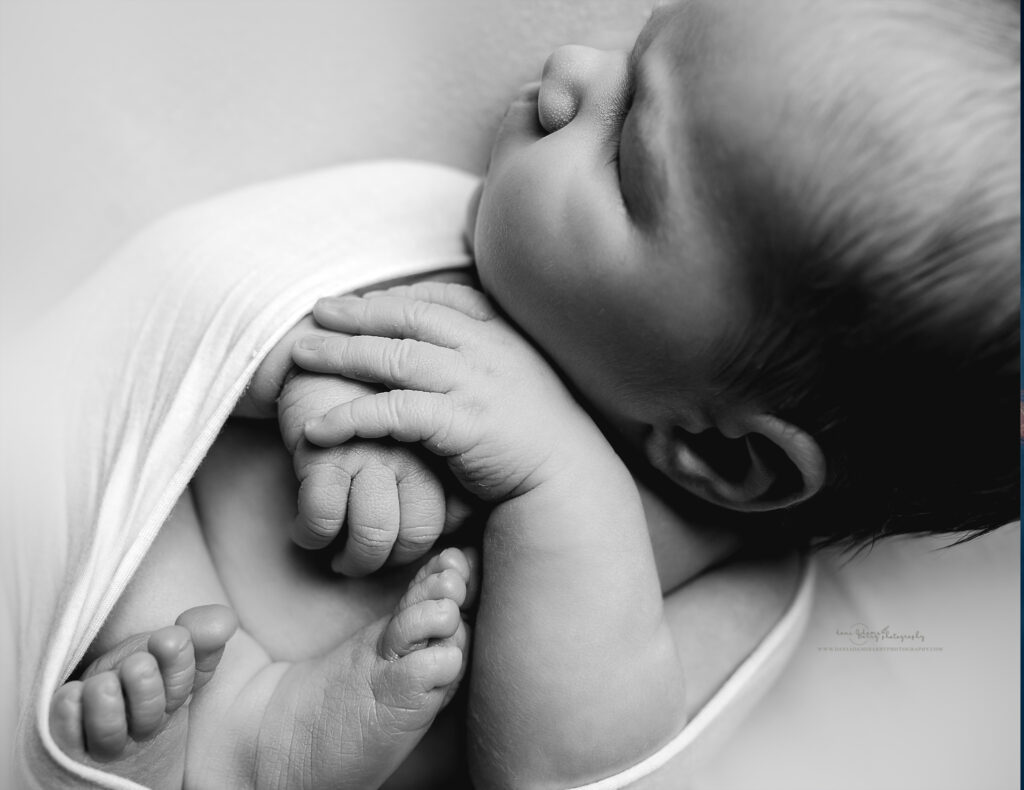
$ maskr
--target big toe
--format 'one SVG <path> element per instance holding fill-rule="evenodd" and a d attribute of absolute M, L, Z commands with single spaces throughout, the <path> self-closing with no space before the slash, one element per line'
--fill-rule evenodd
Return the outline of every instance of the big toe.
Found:
<path fill-rule="evenodd" d="M 216 669 L 222 656 L 226 643 L 237 630 L 238 622 L 236 615 L 229 607 L 217 604 L 191 608 L 182 613 L 176 620 L 176 625 L 186 628 L 190 634 L 194 652 L 195 677 L 193 690 L 197 690 L 206 684 Z"/>
<path fill-rule="evenodd" d="M 392 709 L 411 713 L 416 712 L 433 717 L 451 697 L 447 690 L 461 677 L 464 665 L 464 654 L 460 648 L 451 644 L 438 644 L 409 654 L 384 666 L 374 682 L 374 692 L 376 700 Z M 410 716 L 409 724 L 417 727 L 417 716 Z"/>
<path fill-rule="evenodd" d="M 452 637 L 457 631 L 462 621 L 458 604 L 450 598 L 443 598 L 439 600 L 426 600 L 398 610 L 387 625 L 381 638 L 380 655 L 389 661 L 406 656 L 429 645 L 432 640 L 443 640 Z"/>

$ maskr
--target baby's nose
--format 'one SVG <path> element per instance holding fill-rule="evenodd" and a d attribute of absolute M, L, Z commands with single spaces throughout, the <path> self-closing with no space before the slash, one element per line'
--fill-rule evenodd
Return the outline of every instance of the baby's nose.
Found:
<path fill-rule="evenodd" d="M 538 117 L 541 125 L 549 134 L 562 128 L 575 118 L 582 108 L 606 110 L 613 102 L 622 100 L 628 88 L 627 57 L 626 52 L 600 50 L 578 45 L 567 45 L 556 49 L 545 63 L 538 99 Z"/>

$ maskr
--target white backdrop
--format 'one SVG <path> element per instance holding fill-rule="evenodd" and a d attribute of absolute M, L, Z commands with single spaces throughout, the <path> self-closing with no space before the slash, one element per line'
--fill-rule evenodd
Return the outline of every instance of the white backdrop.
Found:
<path fill-rule="evenodd" d="M 424 159 L 478 171 L 484 166 L 490 137 L 515 87 L 538 77 L 545 58 L 555 46 L 611 36 L 629 41 L 644 20 L 654 0 L 66 0 L 0 0 L 0 332 L 10 331 L 31 310 L 74 285 L 133 231 L 173 208 L 239 185 L 350 160 L 394 156 Z"/>

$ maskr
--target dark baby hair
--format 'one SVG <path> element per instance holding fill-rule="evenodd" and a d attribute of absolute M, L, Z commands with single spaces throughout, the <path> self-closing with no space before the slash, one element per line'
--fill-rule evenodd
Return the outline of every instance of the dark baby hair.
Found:
<path fill-rule="evenodd" d="M 786 181 L 771 175 L 761 182 L 776 200 L 749 200 L 766 208 L 750 211 L 755 231 L 746 253 L 760 261 L 750 277 L 755 317 L 724 376 L 732 392 L 756 398 L 817 439 L 828 465 L 826 485 L 818 495 L 782 514 L 795 540 L 862 545 L 882 537 L 910 533 L 984 532 L 1019 518 L 1019 453 L 1011 434 L 1019 385 L 1020 139 L 1019 3 L 946 1 L 933 4 L 938 67 L 927 78 L 892 84 L 906 99 L 882 110 L 842 97 L 821 110 L 821 128 L 831 130 L 818 161 L 824 163 L 815 177 Z M 933 91 L 924 110 L 916 101 L 923 91 Z M 891 106 L 913 116 L 909 126 Z"/>

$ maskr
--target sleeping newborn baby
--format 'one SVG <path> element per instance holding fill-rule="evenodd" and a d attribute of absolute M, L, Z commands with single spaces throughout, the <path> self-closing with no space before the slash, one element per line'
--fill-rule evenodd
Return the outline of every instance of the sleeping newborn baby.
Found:
<path fill-rule="evenodd" d="M 550 58 L 541 83 L 525 88 L 502 123 L 482 196 L 470 215 L 481 283 L 500 308 L 472 288 L 432 282 L 324 303 L 268 357 L 239 413 L 264 416 L 279 394 L 280 427 L 302 483 L 292 536 L 304 548 L 326 548 L 344 579 L 330 591 L 369 612 L 397 598 L 395 611 L 348 630 L 324 619 L 325 634 L 294 649 L 280 632 L 240 630 L 226 607 L 251 518 L 254 530 L 279 528 L 293 513 L 237 512 L 273 475 L 240 481 L 216 448 L 170 519 L 91 653 L 92 663 L 54 697 L 50 729 L 68 754 L 157 786 L 377 786 L 423 737 L 466 668 L 468 638 L 463 616 L 474 603 L 473 553 L 431 549 L 446 531 L 465 521 L 467 498 L 487 505 L 482 541 L 485 576 L 474 634 L 468 754 L 477 784 L 568 786 L 610 775 L 670 741 L 691 713 L 678 650 L 688 639 L 665 618 L 661 595 L 715 562 L 681 517 L 675 521 L 678 554 L 698 558 L 689 576 L 659 581 L 636 484 L 575 395 L 618 432 L 624 447 L 684 490 L 731 510 L 781 513 L 761 525 L 782 545 L 865 539 L 905 532 L 993 528 L 1015 517 L 1016 466 L 981 450 L 995 430 L 990 405 L 1017 380 L 1015 279 L 1019 236 L 1018 177 L 1003 159 L 1019 132 L 1019 10 L 997 2 L 693 2 L 659 8 L 629 53 L 563 47 Z M 133 613 L 163 596 L 204 600 L 166 628 L 133 637 Z M 421 446 L 445 462 L 439 467 L 413 449 L 372 442 L 382 437 Z M 220 447 L 257 442 L 227 428 Z M 389 595 L 348 584 L 379 579 Z M 978 286 L 966 293 L 946 287 L 965 278 Z"/>

